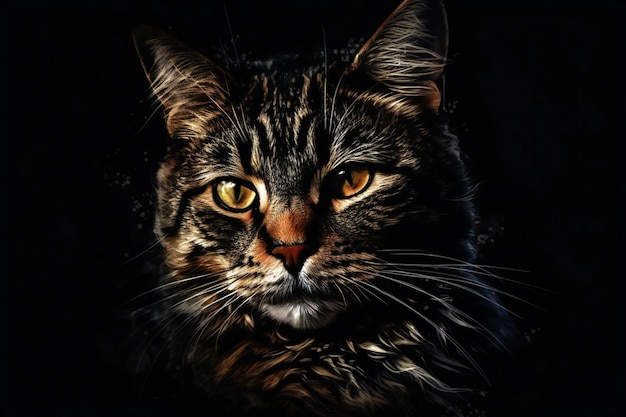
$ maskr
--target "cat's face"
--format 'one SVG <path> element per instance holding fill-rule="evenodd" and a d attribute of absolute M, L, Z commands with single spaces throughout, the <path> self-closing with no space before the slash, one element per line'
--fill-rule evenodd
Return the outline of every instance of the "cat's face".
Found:
<path fill-rule="evenodd" d="M 255 314 L 298 329 L 324 327 L 356 300 L 372 293 L 368 287 L 383 265 L 381 249 L 411 249 L 436 250 L 443 241 L 456 249 L 467 232 L 463 229 L 452 235 L 436 226 L 443 216 L 448 224 L 468 221 L 464 206 L 449 201 L 463 198 L 465 189 L 453 140 L 440 137 L 434 120 L 440 96 L 434 81 L 439 74 L 444 57 L 411 43 L 414 59 L 427 60 L 400 66 L 390 60 L 386 37 L 376 38 L 362 50 L 353 64 L 304 65 L 298 60 L 250 64 L 246 70 L 227 75 L 209 60 L 173 41 L 163 37 L 153 42 L 156 59 L 152 71 L 155 90 L 165 106 L 169 130 L 176 144 L 159 171 L 159 214 L 157 231 L 162 238 L 171 280 L 193 280 L 199 292 L 179 306 L 184 309 L 227 312 L 244 304 Z M 409 70 L 415 75 L 410 85 L 403 84 Z M 251 322 L 247 308 L 239 310 Z M 383 81 L 376 78 L 385 69 Z"/>
<path fill-rule="evenodd" d="M 208 283 L 220 283 L 219 289 L 190 299 L 187 307 L 192 309 L 213 303 L 235 306 L 245 303 L 259 314 L 298 329 L 315 328 L 327 324 L 360 297 L 366 297 L 370 291 L 367 282 L 375 278 L 381 266 L 379 250 L 417 248 L 423 234 L 444 214 L 430 200 L 447 192 L 434 183 L 431 190 L 424 190 L 420 183 L 429 178 L 451 176 L 439 162 L 421 113 L 432 110 L 378 92 L 354 90 L 347 78 L 340 83 L 322 68 L 308 68 L 273 76 L 270 70 L 245 78 L 241 87 L 246 94 L 212 117 L 203 138 L 193 138 L 170 156 L 160 172 L 160 212 L 159 231 L 162 235 L 173 280 L 194 277 L 199 289 Z"/>

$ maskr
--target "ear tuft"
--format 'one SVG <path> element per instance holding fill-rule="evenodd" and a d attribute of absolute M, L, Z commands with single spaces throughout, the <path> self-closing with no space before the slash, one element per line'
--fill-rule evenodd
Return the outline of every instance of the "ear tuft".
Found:
<path fill-rule="evenodd" d="M 171 36 L 165 32 L 152 26 L 142 25 L 133 29 L 132 34 L 134 45 L 142 66 L 147 77 L 151 81 L 152 72 L 155 56 L 154 44 L 156 39 L 165 39 Z"/>

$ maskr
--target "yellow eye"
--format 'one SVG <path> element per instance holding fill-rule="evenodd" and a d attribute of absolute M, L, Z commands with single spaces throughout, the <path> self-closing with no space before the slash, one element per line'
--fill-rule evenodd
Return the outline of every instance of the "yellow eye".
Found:
<path fill-rule="evenodd" d="M 336 171 L 333 178 L 331 180 L 331 190 L 333 198 L 344 199 L 354 196 L 365 190 L 370 184 L 373 177 L 373 174 L 369 168 L 363 165 L 354 165 L 344 167 Z"/>
<path fill-rule="evenodd" d="M 250 187 L 237 182 L 237 180 L 228 180 L 230 179 L 217 182 L 214 187 L 214 197 L 219 204 L 226 209 L 232 211 L 241 212 L 249 210 L 256 202 L 257 193 Z"/>

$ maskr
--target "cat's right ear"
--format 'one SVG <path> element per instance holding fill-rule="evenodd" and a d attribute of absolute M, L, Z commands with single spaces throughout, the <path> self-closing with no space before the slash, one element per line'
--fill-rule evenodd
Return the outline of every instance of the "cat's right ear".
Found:
<path fill-rule="evenodd" d="M 132 31 L 133 40 L 143 68 L 154 94 L 164 108 L 167 129 L 170 135 L 179 139 L 191 139 L 205 136 L 209 130 L 213 119 L 224 112 L 224 108 L 229 108 L 228 85 L 228 75 L 223 69 L 196 50 L 179 41 L 166 32 L 150 26 L 139 26 Z"/>

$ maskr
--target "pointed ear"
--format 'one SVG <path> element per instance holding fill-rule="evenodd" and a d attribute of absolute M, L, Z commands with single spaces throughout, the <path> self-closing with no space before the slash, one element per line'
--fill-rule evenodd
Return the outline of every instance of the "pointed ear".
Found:
<path fill-rule="evenodd" d="M 392 91 L 406 97 L 420 97 L 432 110 L 437 110 L 441 100 L 441 96 L 436 81 L 442 74 L 446 58 L 448 43 L 448 31 L 446 14 L 441 0 L 404 0 L 363 46 L 357 54 L 352 65 L 352 69 L 364 71 L 373 79 L 383 84 Z"/>
<path fill-rule="evenodd" d="M 228 76 L 222 68 L 205 57 L 199 52 L 187 46 L 162 30 L 147 26 L 138 26 L 132 33 L 135 46 L 145 73 L 150 83 L 153 92 L 164 108 L 167 129 L 170 136 L 182 139 L 188 139 L 206 136 L 209 129 L 211 120 L 220 115 L 228 102 Z"/>

